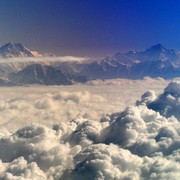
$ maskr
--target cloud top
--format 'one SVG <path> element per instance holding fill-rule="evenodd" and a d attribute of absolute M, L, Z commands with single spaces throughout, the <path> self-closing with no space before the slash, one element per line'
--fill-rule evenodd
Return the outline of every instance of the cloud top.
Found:
<path fill-rule="evenodd" d="M 0 157 L 1 161 L 0 166 L 0 178 L 3 179 L 25 179 L 29 178 L 40 179 L 70 179 L 74 180 L 89 179 L 102 179 L 106 180 L 121 179 L 130 179 L 134 180 L 143 179 L 150 179 L 154 180 L 163 179 L 180 179 L 180 118 L 175 110 L 179 108 L 180 88 L 179 89 L 180 81 L 174 81 L 169 84 L 162 94 L 156 96 L 155 92 L 149 91 L 143 95 L 141 99 L 136 106 L 130 106 L 119 112 L 104 115 L 100 120 L 86 117 L 78 117 L 65 122 L 60 122 L 51 127 L 44 125 L 36 124 L 31 124 L 4 135 L 0 138 Z M 83 101 L 89 100 L 89 95 L 85 93 L 84 99 L 77 98 L 82 95 L 73 96 L 67 93 L 62 94 L 47 95 L 46 97 L 50 97 L 56 101 L 62 100 L 77 104 Z M 46 106 L 41 106 L 46 103 L 38 103 L 38 108 L 43 109 L 51 107 L 51 103 L 48 101 Z M 170 107 L 168 111 L 167 106 Z"/>

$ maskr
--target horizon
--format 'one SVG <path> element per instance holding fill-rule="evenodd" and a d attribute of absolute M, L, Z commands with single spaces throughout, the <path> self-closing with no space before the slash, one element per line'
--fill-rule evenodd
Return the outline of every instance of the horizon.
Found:
<path fill-rule="evenodd" d="M 165 47 L 180 50 L 180 43 L 178 40 L 180 27 L 179 24 L 180 11 L 179 13 L 180 2 L 178 1 L 169 2 L 168 0 L 148 1 L 139 2 L 141 1 L 124 0 L 114 1 L 106 0 L 102 2 L 98 2 L 94 0 L 81 2 L 80 0 L 74 1 L 70 0 L 54 1 L 47 0 L 31 1 L 28 2 L 21 0 L 14 1 L 10 0 L 0 2 L 0 16 L 2 27 L 0 30 L 0 45 L 2 45 L 9 41 L 20 42 L 30 49 L 35 50 L 41 53 L 50 53 L 62 56 L 76 56 L 101 57 L 113 54 L 117 52 L 124 52 L 128 50 L 143 50 L 152 45 L 161 42 Z"/>
<path fill-rule="evenodd" d="M 120 180 L 124 179 L 149 180 L 180 180 L 180 40 L 180 1 L 158 0 L 31 0 L 0 0 L 0 19 L 1 23 L 0 34 L 0 145 L 0 179 L 70 180 L 80 180 L 84 179 L 91 180 Z"/>
<path fill-rule="evenodd" d="M 83 56 L 64 55 L 58 55 L 49 53 L 49 54 L 45 52 L 46 53 L 42 53 L 38 51 L 35 49 L 30 49 L 20 42 L 14 42 L 10 41 L 2 45 L 0 45 L 0 48 L 7 45 L 12 44 L 17 45 L 21 45 L 28 50 L 32 52 L 36 52 L 41 55 L 43 56 L 31 57 L 27 57 L 28 60 L 28 58 L 31 59 L 36 58 L 41 59 L 42 62 L 45 57 L 53 59 L 59 58 L 62 60 L 64 60 L 60 58 L 63 58 L 64 58 L 68 60 L 73 59 L 72 61 L 76 61 L 91 60 L 101 60 L 99 59 L 104 58 L 109 56 L 111 57 L 117 54 L 118 53 L 122 53 L 122 54 L 126 53 L 125 54 L 131 51 L 139 52 L 143 52 L 151 48 L 156 46 L 160 46 L 168 50 L 175 50 L 173 51 L 177 52 L 180 50 L 169 48 L 167 48 L 161 43 L 154 44 L 147 48 L 141 50 L 131 49 L 128 50 L 123 52 L 124 51 L 119 51 L 115 52 L 110 55 L 105 55 L 101 57 L 97 57 Z M 10 60 L 13 59 L 18 60 L 19 58 L 21 59 L 22 57 L 8 57 L 10 58 L 5 58 Z"/>

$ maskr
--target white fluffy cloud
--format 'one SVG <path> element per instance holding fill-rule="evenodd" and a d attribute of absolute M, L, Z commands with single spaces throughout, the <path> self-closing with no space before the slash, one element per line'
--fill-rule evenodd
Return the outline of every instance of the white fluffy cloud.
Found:
<path fill-rule="evenodd" d="M 5 166 L 4 171 L 0 177 L 2 179 L 10 180 L 27 179 L 35 179 L 44 180 L 46 177 L 45 173 L 39 168 L 35 162 L 28 163 L 23 157 L 20 157 L 14 160 L 10 163 L 6 165 Z"/>
<path fill-rule="evenodd" d="M 153 103 L 148 103 L 148 107 L 156 111 L 160 112 L 163 116 L 168 117 L 172 116 L 172 115 L 179 119 L 180 119 L 180 81 L 175 81 L 173 82 L 172 82 L 165 88 L 164 93 L 157 98 L 156 101 L 152 102 Z"/>
<path fill-rule="evenodd" d="M 108 145 L 102 144 L 95 144 L 97 145 L 92 145 L 86 148 L 74 157 L 74 161 L 75 165 L 74 169 L 71 170 L 67 172 L 65 172 L 62 178 L 67 179 L 73 179 L 77 180 L 88 179 L 103 179 L 107 180 L 112 179 L 128 179 L 131 177 L 134 179 L 139 179 L 139 168 L 143 161 L 141 158 L 135 155 L 131 154 L 131 152 L 127 150 L 119 148 L 118 146 L 112 144 Z"/>
<path fill-rule="evenodd" d="M 95 179 L 105 180 L 122 179 L 130 179 L 134 180 L 143 179 L 150 179 L 154 180 L 165 179 L 180 179 L 180 118 L 178 114 L 180 92 L 180 84 L 177 80 L 170 83 L 161 95 L 157 95 L 153 90 L 149 91 L 143 95 L 140 101 L 138 101 L 136 106 L 130 106 L 118 112 L 110 114 L 105 114 L 100 118 L 102 112 L 110 111 L 114 102 L 114 109 L 118 103 L 115 99 L 119 101 L 118 97 L 114 98 L 112 103 L 111 95 L 108 97 L 110 90 L 113 94 L 113 89 L 105 89 L 106 92 L 99 94 L 96 88 L 99 86 L 104 90 L 104 87 L 109 88 L 107 84 L 99 84 L 93 85 L 94 89 L 88 84 L 89 91 L 82 90 L 74 91 L 66 91 L 62 88 L 59 92 L 53 91 L 50 93 L 39 92 L 39 94 L 29 94 L 25 97 L 17 97 L 1 100 L 0 111 L 9 120 L 4 122 L 2 126 L 5 129 L 1 132 L 0 145 L 0 179 L 68 179 L 72 180 Z M 32 118 L 40 118 L 33 124 L 28 123 L 25 127 L 19 127 L 15 130 L 8 131 L 8 124 L 14 124 L 12 117 L 17 116 L 17 112 L 22 120 L 17 122 L 25 121 L 27 123 Z M 92 114 L 104 104 L 101 108 L 105 111 L 99 111 L 98 115 L 100 120 L 96 119 L 97 115 L 86 115 L 79 112 L 86 112 L 87 108 L 91 110 Z M 69 114 L 69 120 L 62 121 L 64 109 L 67 109 L 66 113 Z M 160 80 L 145 79 L 144 82 L 149 83 L 161 82 L 166 83 Z M 135 82 L 127 81 L 129 87 L 133 87 Z M 113 88 L 122 86 L 124 82 L 114 85 Z M 51 121 L 48 126 L 42 121 Z M 143 84 L 143 81 L 135 83 Z M 54 121 L 55 117 L 60 121 Z M 167 112 L 167 105 L 170 107 Z M 84 115 L 81 118 L 79 114 Z M 114 96 L 116 92 L 114 88 Z M 157 105 L 152 107 L 155 103 Z"/>
<path fill-rule="evenodd" d="M 20 129 L 8 136 L 4 137 L 0 139 L 0 157 L 3 163 L 2 162 L 3 171 L 1 172 L 3 175 L 2 177 L 8 176 L 9 178 L 15 176 L 23 176 L 24 178 L 28 178 L 28 176 L 33 178 L 34 176 L 39 180 L 38 176 L 44 174 L 44 179 L 46 176 L 53 177 L 53 170 L 57 168 L 59 169 L 58 173 L 59 173 L 58 177 L 60 176 L 64 169 L 73 167 L 73 157 L 81 150 L 81 146 L 77 145 L 70 147 L 69 143 L 62 143 L 61 140 L 63 134 L 61 129 L 66 129 L 63 128 L 63 124 L 59 126 L 58 130 L 51 129 L 46 127 L 47 126 L 33 124 Z M 30 170 L 31 174 L 28 173 Z M 47 172 L 47 174 L 43 173 Z"/>
<path fill-rule="evenodd" d="M 82 117 L 95 120 L 99 119 L 101 115 L 114 112 L 122 111 L 127 105 L 134 105 L 135 101 L 140 98 L 143 93 L 149 89 L 155 90 L 159 94 L 167 84 L 167 81 L 156 79 L 146 79 L 141 81 L 139 80 L 133 81 L 129 80 L 117 79 L 118 80 L 96 81 L 97 85 L 84 84 L 69 86 L 42 86 L 20 87 L 0 87 L 0 135 L 5 132 L 4 128 L 7 128 L 9 130 L 13 130 L 22 127 L 28 123 L 37 123 L 44 124 L 50 126 L 55 123 L 62 122 L 66 122 L 70 120 L 75 118 Z"/>

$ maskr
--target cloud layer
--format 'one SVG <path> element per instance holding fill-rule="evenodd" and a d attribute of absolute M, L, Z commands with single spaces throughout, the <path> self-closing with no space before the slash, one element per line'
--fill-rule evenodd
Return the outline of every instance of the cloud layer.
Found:
<path fill-rule="evenodd" d="M 88 116 L 72 118 L 67 121 L 61 121 L 51 126 L 36 123 L 27 125 L 11 132 L 6 130 L 2 131 L 0 141 L 0 179 L 71 179 L 75 180 L 92 179 L 102 179 L 106 180 L 121 179 L 130 179 L 134 180 L 143 179 L 150 179 L 154 180 L 165 179 L 180 179 L 180 117 L 178 113 L 180 93 L 180 81 L 174 81 L 169 84 L 162 94 L 158 95 L 152 90 L 145 93 L 135 106 L 130 106 L 121 111 L 110 114 L 106 114 L 99 119 L 91 118 Z M 34 102 L 33 107 L 49 113 L 53 110 L 59 107 L 58 103 L 61 102 L 66 106 L 68 101 L 71 108 L 73 103 L 80 106 L 82 102 L 89 107 L 86 103 L 90 101 L 106 103 L 107 99 L 102 95 L 92 94 L 88 92 L 81 92 L 73 94 L 69 92 L 47 94 L 40 100 Z M 14 113 L 19 108 L 26 110 L 26 101 L 14 99 L 9 102 L 1 108 L 3 113 L 3 108 L 12 109 Z"/>

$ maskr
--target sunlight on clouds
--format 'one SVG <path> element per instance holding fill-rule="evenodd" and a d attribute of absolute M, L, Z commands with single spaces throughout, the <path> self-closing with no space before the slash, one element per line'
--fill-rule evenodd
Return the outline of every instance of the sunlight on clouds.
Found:
<path fill-rule="evenodd" d="M 69 62 L 73 61 L 78 62 L 90 60 L 92 58 L 84 57 L 68 56 L 59 56 L 49 57 L 44 56 L 42 57 L 19 57 L 11 58 L 13 57 L 9 58 L 0 58 L 0 63 L 11 63 L 20 62 L 24 63 L 29 62 L 42 62 L 42 63 L 50 61 L 48 62 Z"/>
<path fill-rule="evenodd" d="M 77 180 L 86 178 L 91 179 L 105 179 L 109 180 L 118 179 L 131 179 L 135 180 L 142 179 L 175 179 L 180 179 L 180 122 L 180 118 L 176 110 L 179 106 L 179 91 L 180 85 L 179 81 L 172 82 L 167 86 L 168 82 L 161 79 L 151 79 L 147 78 L 141 81 L 121 80 L 113 80 L 93 82 L 83 85 L 48 87 L 46 90 L 43 86 L 35 87 L 13 87 L 10 92 L 7 88 L 1 88 L 1 99 L 0 108 L 2 121 L 0 139 L 0 178 L 3 179 L 34 179 L 68 179 Z M 168 106 L 172 107 L 170 113 L 166 107 Z M 161 101 L 161 99 L 166 99 L 166 101 Z M 143 94 L 140 100 L 140 94 Z M 128 98 L 132 98 L 130 102 Z"/>
<path fill-rule="evenodd" d="M 83 117 L 93 119 L 98 119 L 101 115 L 105 114 L 119 111 L 124 109 L 128 105 L 134 105 L 136 101 L 146 90 L 151 89 L 156 90 L 159 94 L 167 83 L 166 81 L 157 79 L 148 79 L 142 81 L 138 80 L 136 81 L 124 80 L 120 79 L 118 80 L 97 81 L 95 85 L 87 84 L 68 86 L 41 86 L 19 87 L 10 87 L 12 88 L 4 87 L 0 87 L 0 128 L 5 128 L 12 129 L 17 128 L 20 126 L 26 125 L 26 122 L 38 122 L 42 124 L 50 125 L 54 123 L 68 121 L 77 117 Z"/>

